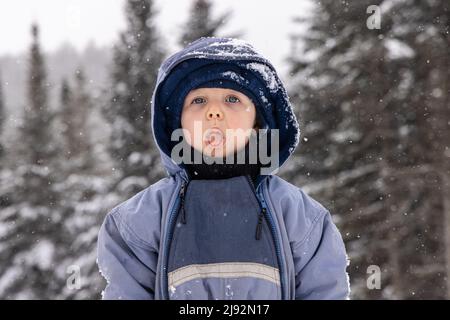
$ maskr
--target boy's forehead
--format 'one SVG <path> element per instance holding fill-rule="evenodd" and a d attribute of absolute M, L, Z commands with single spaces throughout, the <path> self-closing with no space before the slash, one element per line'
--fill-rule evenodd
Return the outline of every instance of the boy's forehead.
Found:
<path fill-rule="evenodd" d="M 211 87 L 213 88 L 199 88 L 193 89 L 187 94 L 197 94 L 201 93 L 206 94 L 220 94 L 227 93 L 231 92 L 240 94 L 244 95 L 242 92 L 227 88 L 217 88 Z"/>

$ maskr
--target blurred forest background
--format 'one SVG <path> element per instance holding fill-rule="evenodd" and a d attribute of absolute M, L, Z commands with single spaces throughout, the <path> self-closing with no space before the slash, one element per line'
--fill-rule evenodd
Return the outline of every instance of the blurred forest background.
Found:
<path fill-rule="evenodd" d="M 351 262 L 349 268 L 353 299 L 450 299 L 450 4 L 448 0 L 374 0 L 344 1 L 323 0 L 313 2 L 313 15 L 300 19 L 292 12 L 297 29 L 279 31 L 290 34 L 291 46 L 278 49 L 284 52 L 287 74 L 282 75 L 302 128 L 301 143 L 293 157 L 280 170 L 279 175 L 303 189 L 329 209 L 343 236 Z M 0 56 L 0 299 L 98 299 L 105 284 L 96 267 L 96 236 L 103 218 L 111 208 L 165 176 L 150 130 L 150 101 L 160 62 L 169 55 L 164 38 L 174 36 L 161 30 L 155 22 L 156 13 L 152 0 L 127 0 L 124 9 L 127 25 L 112 49 L 99 48 L 93 45 L 80 52 L 68 46 L 44 56 L 38 24 L 30 26 L 32 41 L 27 52 L 19 56 Z M 193 0 L 183 34 L 179 35 L 179 48 L 202 36 L 228 36 L 245 38 L 245 33 L 225 34 L 221 31 L 232 11 L 217 17 L 211 14 L 213 3 L 207 0 Z M 381 287 L 373 290 L 367 286 L 370 265 L 379 266 L 381 273 Z M 371 4 L 380 8 L 380 28 L 370 29 L 366 23 L 371 14 L 366 11 Z M 81 276 L 78 288 L 73 288 L 70 278 L 75 267 Z M 269 4 L 289 6 L 288 0 Z"/>

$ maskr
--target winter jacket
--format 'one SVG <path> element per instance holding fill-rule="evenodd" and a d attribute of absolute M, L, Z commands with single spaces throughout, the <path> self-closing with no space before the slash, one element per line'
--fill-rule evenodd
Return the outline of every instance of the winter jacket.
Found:
<path fill-rule="evenodd" d="M 294 151 L 299 139 L 299 129 L 286 92 L 271 63 L 255 51 L 253 47 L 240 40 L 208 37 L 199 39 L 166 60 L 160 68 L 151 104 L 151 127 L 167 176 L 115 207 L 107 214 L 99 232 L 97 249 L 99 269 L 108 282 L 102 294 L 105 299 L 348 299 L 350 289 L 346 269 L 348 261 L 343 240 L 327 209 L 298 187 L 284 180 L 275 174 L 261 175 L 255 185 L 245 176 L 214 180 L 190 180 L 186 171 L 171 159 L 168 147 L 166 127 L 167 117 L 158 101 L 158 93 L 168 74 L 181 63 L 190 59 L 235 60 L 242 64 L 259 65 L 265 67 L 256 69 L 270 71 L 260 75 L 271 88 L 273 106 L 265 115 L 271 128 L 280 129 L 279 168 L 283 165 Z"/>

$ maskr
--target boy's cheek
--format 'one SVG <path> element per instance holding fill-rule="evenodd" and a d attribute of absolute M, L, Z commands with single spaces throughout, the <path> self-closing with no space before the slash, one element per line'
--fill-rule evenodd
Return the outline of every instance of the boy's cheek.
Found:
<path fill-rule="evenodd" d="M 196 149 L 196 150 L 201 152 L 203 150 L 204 144 L 202 134 L 196 134 L 193 128 L 183 128 L 183 135 L 186 142 L 189 145 Z"/>

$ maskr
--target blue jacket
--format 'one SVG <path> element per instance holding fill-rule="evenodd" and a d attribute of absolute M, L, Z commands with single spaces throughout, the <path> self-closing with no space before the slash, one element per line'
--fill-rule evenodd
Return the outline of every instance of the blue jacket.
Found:
<path fill-rule="evenodd" d="M 160 67 L 151 107 L 153 134 L 168 175 L 112 209 L 105 218 L 98 235 L 98 267 L 108 283 L 103 293 L 103 299 L 348 299 L 350 289 L 346 269 L 348 262 L 345 248 L 341 235 L 332 220 L 329 211 L 299 188 L 273 174 L 260 176 L 255 187 L 246 175 L 220 180 L 189 180 L 186 171 L 171 160 L 167 145 L 167 134 L 163 132 L 167 120 L 158 99 L 159 90 L 170 71 L 184 61 L 194 58 L 237 61 L 262 64 L 275 79 L 270 79 L 272 108 L 264 115 L 269 117 L 269 126 L 280 130 L 279 168 L 289 158 L 298 143 L 299 129 L 286 92 L 271 63 L 243 41 L 223 38 L 201 38 L 167 59 Z"/>

